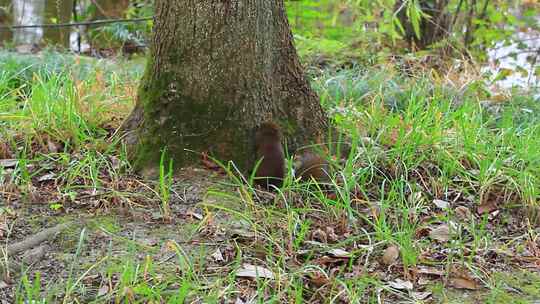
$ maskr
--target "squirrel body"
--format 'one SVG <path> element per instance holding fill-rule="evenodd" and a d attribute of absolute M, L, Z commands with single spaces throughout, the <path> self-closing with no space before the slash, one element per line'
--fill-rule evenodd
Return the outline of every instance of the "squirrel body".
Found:
<path fill-rule="evenodd" d="M 330 166 L 324 157 L 313 152 L 309 150 L 307 150 L 300 153 L 296 154 L 294 160 L 296 175 L 299 176 L 302 181 L 307 181 L 314 180 L 317 182 L 328 182 L 331 180 L 330 175 Z"/>
<path fill-rule="evenodd" d="M 281 187 L 285 174 L 285 157 L 281 142 L 281 133 L 279 128 L 274 122 L 265 122 L 257 129 L 255 137 L 256 153 L 257 161 L 261 160 L 259 165 L 255 174 L 255 183 L 267 189 L 271 189 L 273 187 Z"/>
<path fill-rule="evenodd" d="M 281 143 L 282 137 L 279 126 L 272 122 L 265 122 L 260 125 L 255 134 L 256 156 L 256 160 L 260 162 L 255 173 L 255 183 L 260 186 L 268 190 L 274 187 L 278 188 L 282 186 L 285 175 L 285 155 Z M 314 181 L 320 183 L 327 183 L 331 181 L 331 169 L 327 160 L 321 155 L 309 149 L 306 149 L 296 154 L 294 158 L 294 164 L 296 175 L 304 182 L 315 180 Z"/>

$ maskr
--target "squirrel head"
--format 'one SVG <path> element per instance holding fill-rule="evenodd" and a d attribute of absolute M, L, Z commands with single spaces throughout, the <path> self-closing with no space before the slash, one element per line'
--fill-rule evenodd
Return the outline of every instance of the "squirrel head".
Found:
<path fill-rule="evenodd" d="M 269 141 L 278 141 L 278 143 L 281 139 L 281 133 L 279 127 L 279 126 L 272 122 L 265 122 L 261 124 L 257 130 L 256 134 L 256 138 L 258 143 L 263 143 Z"/>

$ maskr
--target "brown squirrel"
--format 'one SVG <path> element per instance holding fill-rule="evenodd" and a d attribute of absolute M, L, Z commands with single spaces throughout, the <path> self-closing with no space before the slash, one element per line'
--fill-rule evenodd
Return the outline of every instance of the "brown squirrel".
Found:
<path fill-rule="evenodd" d="M 257 161 L 261 160 L 259 165 L 255 174 L 255 183 L 266 189 L 270 189 L 273 187 L 281 187 L 285 174 L 285 157 L 281 142 L 281 133 L 279 128 L 274 122 L 265 122 L 259 126 L 255 135 L 256 153 Z M 294 158 L 294 165 L 297 176 L 303 181 L 309 181 L 314 180 L 319 183 L 326 183 L 330 182 L 330 165 L 324 157 L 308 149 L 296 154 Z"/>
<path fill-rule="evenodd" d="M 294 165 L 297 177 L 298 175 L 302 181 L 309 181 L 314 180 L 322 183 L 330 181 L 330 166 L 324 157 L 313 152 L 309 150 L 306 150 L 302 152 L 295 155 L 294 160 Z"/>
<path fill-rule="evenodd" d="M 272 187 L 281 187 L 285 174 L 285 157 L 281 142 L 281 133 L 279 128 L 274 122 L 266 122 L 261 124 L 257 130 L 255 135 L 256 153 L 257 161 L 261 160 L 255 174 L 255 183 L 266 189 L 271 189 Z"/>

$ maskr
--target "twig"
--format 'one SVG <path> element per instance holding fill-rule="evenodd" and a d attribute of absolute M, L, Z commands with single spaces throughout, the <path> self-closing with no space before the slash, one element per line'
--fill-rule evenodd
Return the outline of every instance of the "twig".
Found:
<path fill-rule="evenodd" d="M 22 269 L 22 264 L 19 263 L 11 260 L 12 261 L 3 261 L 0 265 L 0 279 L 4 279 L 9 278 L 11 273 L 20 273 Z"/>
<path fill-rule="evenodd" d="M 62 223 L 50 228 L 48 228 L 24 240 L 11 245 L 7 246 L 6 252 L 8 256 L 30 249 L 51 238 L 63 230 L 70 226 L 71 223 Z"/>
<path fill-rule="evenodd" d="M 531 69 L 529 72 L 529 76 L 527 82 L 528 85 L 531 85 L 532 79 L 534 78 L 532 78 L 534 74 L 534 67 L 536 66 L 538 59 L 540 55 L 540 47 L 537 51 L 535 56 L 531 63 Z"/>
<path fill-rule="evenodd" d="M 3 263 L 0 263 L 0 274 L 7 278 L 10 276 L 10 272 L 19 273 L 23 271 L 26 268 L 42 260 L 49 248 L 47 245 L 43 245 L 28 251 L 23 257 L 21 262 L 19 262 L 12 260 L 3 261 Z"/>
<path fill-rule="evenodd" d="M 540 53 L 540 49 L 524 49 L 515 52 L 511 52 L 507 54 L 497 57 L 493 58 L 494 60 L 498 60 L 505 59 L 505 58 L 512 57 L 516 55 L 533 53 L 536 54 Z M 531 63 L 534 68 L 535 64 L 535 63 L 533 62 Z"/>
<path fill-rule="evenodd" d="M 540 40 L 540 37 L 532 37 L 532 38 L 514 39 L 508 41 L 512 43 L 513 44 L 518 44 L 528 42 L 526 41 Z M 500 46 L 495 46 L 497 47 L 490 48 L 490 51 L 494 51 L 502 49 L 508 47 L 508 45 L 500 44 Z"/>
<path fill-rule="evenodd" d="M 472 38 L 473 30 L 473 21 L 474 17 L 476 14 L 476 8 L 477 0 L 471 0 L 467 20 L 467 28 L 465 34 L 464 41 L 464 45 L 466 49 L 468 48 Z"/>
<path fill-rule="evenodd" d="M 15 29 L 38 28 L 52 28 L 69 27 L 82 26 L 99 25 L 116 23 L 141 22 L 151 20 L 155 17 L 141 17 L 143 18 L 123 19 L 114 19 L 100 20 L 81 22 L 66 23 L 52 24 L 42 24 L 26 25 L 4 26 L 0 26 L 0 31 L 10 31 Z"/>
<path fill-rule="evenodd" d="M 450 30 L 453 30 L 454 26 L 455 25 L 458 18 L 459 13 L 460 13 L 463 2 L 463 0 L 460 0 L 456 9 L 456 11 L 454 15 L 454 17 L 451 24 Z"/>
<path fill-rule="evenodd" d="M 482 9 L 481 13 L 479 17 L 479 20 L 483 20 L 486 17 L 487 13 L 487 9 L 489 4 L 489 0 L 486 0 Z"/>
<path fill-rule="evenodd" d="M 101 5 L 94 0 L 89 0 L 91 1 L 94 6 L 95 4 L 96 9 L 100 12 L 98 13 L 106 17 L 110 17 L 107 13 L 101 6 Z"/>
<path fill-rule="evenodd" d="M 77 0 L 73 0 L 72 8 L 73 20 L 73 21 L 77 22 L 78 20 L 78 15 L 77 10 L 78 2 Z M 81 35 L 80 30 L 77 30 L 77 49 L 80 54 L 81 52 Z"/>

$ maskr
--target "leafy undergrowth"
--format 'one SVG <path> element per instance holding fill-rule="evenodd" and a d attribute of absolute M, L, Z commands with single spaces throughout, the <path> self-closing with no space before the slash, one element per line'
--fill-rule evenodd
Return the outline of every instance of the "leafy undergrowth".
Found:
<path fill-rule="evenodd" d="M 531 303 L 540 298 L 540 243 L 537 230 L 540 165 L 539 106 L 529 96 L 517 94 L 506 98 L 489 93 L 478 80 L 451 82 L 452 77 L 403 77 L 389 67 L 313 73 L 312 83 L 342 136 L 331 140 L 328 159 L 332 166 L 332 180 L 327 186 L 298 182 L 290 171 L 283 187 L 274 193 L 260 192 L 242 181 L 236 172 L 193 168 L 179 173 L 170 181 L 168 165 L 164 161 L 159 182 L 144 181 L 132 174 L 121 147 L 110 139 L 132 107 L 141 65 L 129 62 L 95 61 L 46 53 L 40 58 L 2 54 L 0 65 L 0 200 L 0 239 L 5 247 L 59 222 L 70 223 L 70 227 L 54 240 L 22 255 L 1 259 L 0 298 L 19 303 L 86 303 L 133 302 L 148 303 L 394 303 L 398 302 L 491 303 Z M 6 261 L 22 262 L 20 269 L 6 269 Z"/>

